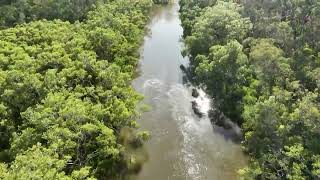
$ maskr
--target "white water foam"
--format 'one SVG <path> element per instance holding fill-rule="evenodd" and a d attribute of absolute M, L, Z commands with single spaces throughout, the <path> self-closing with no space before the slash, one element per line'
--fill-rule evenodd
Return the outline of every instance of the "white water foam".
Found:
<path fill-rule="evenodd" d="M 172 108 L 172 117 L 176 120 L 178 124 L 179 130 L 183 136 L 183 148 L 181 152 L 182 157 L 185 165 L 186 173 L 189 179 L 195 180 L 199 179 L 203 179 L 202 176 L 207 169 L 205 165 L 200 163 L 201 159 L 198 144 L 202 136 L 209 131 L 212 132 L 212 127 L 210 122 L 208 118 L 208 112 L 210 108 L 211 100 L 206 95 L 203 90 L 199 90 L 199 97 L 194 99 L 191 95 L 191 90 L 184 86 L 180 84 L 171 86 L 171 87 L 167 94 L 171 102 Z M 191 101 L 196 101 L 199 107 L 199 109 L 205 116 L 201 120 L 195 116 L 191 107 Z"/>
<path fill-rule="evenodd" d="M 218 131 L 213 127 L 207 113 L 211 107 L 211 100 L 202 89 L 197 89 L 200 95 L 196 98 L 192 97 L 192 89 L 195 87 L 188 87 L 181 84 L 170 84 L 158 79 L 150 79 L 143 82 L 143 93 L 146 98 L 146 102 L 153 107 L 153 115 L 161 118 L 153 118 L 148 120 L 149 124 L 153 119 L 150 127 L 155 135 L 154 143 L 161 143 L 161 139 L 166 138 L 172 138 L 169 143 L 176 143 L 174 149 L 165 149 L 168 147 L 173 148 L 169 146 L 165 147 L 161 153 L 164 153 L 163 158 L 170 158 L 172 152 L 177 161 L 171 162 L 170 166 L 175 170 L 170 177 L 183 177 L 187 180 L 208 180 L 214 177 L 224 178 L 224 171 L 229 171 L 233 164 L 228 165 L 218 162 L 230 162 L 238 151 L 238 149 L 232 148 L 225 148 L 226 146 L 233 147 L 232 141 L 226 141 L 224 136 L 218 133 L 213 133 Z M 192 108 L 192 101 L 196 102 L 200 111 L 205 115 L 201 118 L 195 115 Z M 157 154 L 158 157 L 163 155 Z"/>
<path fill-rule="evenodd" d="M 196 99 L 195 97 L 195 101 L 199 107 L 200 112 L 207 116 L 208 116 L 208 113 L 211 107 L 211 100 L 202 89 L 197 89 L 197 90 L 199 94 L 199 95 Z"/>
<path fill-rule="evenodd" d="M 154 88 L 159 89 L 163 86 L 163 82 L 161 80 L 157 79 L 149 79 L 145 81 L 143 85 L 143 89 L 146 90 L 151 87 Z"/>
<path fill-rule="evenodd" d="M 143 85 L 143 93 L 145 96 L 149 96 L 152 97 L 153 100 L 158 100 L 162 97 L 163 87 L 164 89 L 164 84 L 161 80 L 157 79 L 149 79 L 145 81 Z"/>

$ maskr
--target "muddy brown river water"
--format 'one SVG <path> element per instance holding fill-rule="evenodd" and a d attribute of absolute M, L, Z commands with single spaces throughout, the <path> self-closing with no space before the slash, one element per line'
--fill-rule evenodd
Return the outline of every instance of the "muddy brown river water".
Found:
<path fill-rule="evenodd" d="M 140 68 L 141 74 L 133 83 L 134 88 L 146 97 L 143 102 L 151 106 L 151 110 L 143 114 L 139 122 L 141 129 L 150 131 L 151 135 L 151 140 L 145 144 L 149 155 L 149 159 L 144 165 L 142 170 L 137 177 L 132 178 L 139 180 L 228 180 L 237 179 L 237 170 L 246 165 L 246 159 L 242 152 L 240 145 L 233 142 L 226 137 L 222 130 L 219 131 L 212 126 L 206 114 L 210 107 L 211 100 L 203 91 L 199 90 L 200 96 L 195 100 L 191 95 L 191 87 L 183 84 L 183 74 L 179 67 L 182 64 L 187 64 L 187 59 L 184 59 L 181 54 L 182 46 L 181 40 L 183 31 L 179 17 L 179 6 L 177 1 L 168 5 L 155 7 L 152 12 L 152 19 L 149 24 L 150 33 L 146 35 L 144 44 L 142 48 L 142 56 Z M 197 101 L 201 111 L 206 115 L 200 119 L 192 112 L 191 101 Z"/>

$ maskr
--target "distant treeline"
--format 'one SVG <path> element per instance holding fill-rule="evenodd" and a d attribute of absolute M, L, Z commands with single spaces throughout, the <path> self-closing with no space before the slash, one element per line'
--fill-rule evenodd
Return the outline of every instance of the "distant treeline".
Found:
<path fill-rule="evenodd" d="M 130 87 L 139 58 L 139 48 L 143 40 L 145 26 L 148 20 L 149 11 L 152 4 L 152 0 L 121 0 L 87 1 L 61 0 L 57 1 L 45 0 L 17 0 L 15 1 L 0 1 L 0 24 L 3 29 L 0 32 L 0 179 L 94 179 L 121 179 L 124 175 L 137 172 L 140 168 L 145 157 L 135 153 L 135 149 L 140 148 L 143 142 L 149 135 L 145 132 L 136 132 L 138 112 L 135 105 L 143 98 Z"/>
<path fill-rule="evenodd" d="M 14 25 L 41 19 L 53 20 L 56 19 L 67 20 L 73 22 L 79 20 L 83 20 L 86 16 L 87 12 L 94 9 L 99 3 L 102 4 L 109 1 L 107 0 L 59 0 L 55 1 L 45 0 L 0 0 L 0 25 L 3 27 L 13 26 Z"/>
<path fill-rule="evenodd" d="M 279 0 L 275 1 L 257 0 L 180 0 L 181 16 L 186 47 L 183 53 L 190 57 L 190 69 L 194 76 L 196 83 L 205 87 L 208 93 L 214 97 L 216 105 L 226 115 L 242 126 L 245 138 L 243 144 L 245 151 L 250 157 L 250 163 L 248 167 L 239 171 L 243 179 L 320 179 L 320 98 L 319 94 L 320 82 L 320 0 Z"/>

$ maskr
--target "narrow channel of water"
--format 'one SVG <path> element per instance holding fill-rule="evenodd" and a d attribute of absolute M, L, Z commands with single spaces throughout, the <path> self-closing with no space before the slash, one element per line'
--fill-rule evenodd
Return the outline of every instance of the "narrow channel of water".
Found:
<path fill-rule="evenodd" d="M 237 175 L 237 170 L 245 165 L 246 161 L 239 145 L 227 139 L 213 128 L 207 116 L 200 119 L 192 112 L 191 101 L 196 100 L 200 106 L 200 110 L 206 114 L 210 107 L 210 100 L 203 91 L 200 90 L 200 96 L 195 100 L 191 95 L 191 88 L 183 85 L 182 80 L 183 74 L 179 68 L 180 64 L 186 64 L 188 61 L 181 56 L 181 38 L 183 31 L 181 26 L 178 12 L 179 8 L 178 2 L 167 5 L 155 7 L 153 10 L 152 20 L 149 25 L 150 30 L 150 34 L 145 37 L 145 41 L 142 52 L 141 67 L 140 66 L 141 74 L 134 82 L 134 88 L 145 96 L 144 102 L 152 107 L 151 111 L 143 114 L 139 123 L 143 130 L 147 130 L 151 132 L 151 139 L 146 145 L 149 155 L 149 160 L 145 163 L 141 172 L 135 179 L 142 180 L 217 180 L 225 179 L 228 180 L 236 179 Z"/>

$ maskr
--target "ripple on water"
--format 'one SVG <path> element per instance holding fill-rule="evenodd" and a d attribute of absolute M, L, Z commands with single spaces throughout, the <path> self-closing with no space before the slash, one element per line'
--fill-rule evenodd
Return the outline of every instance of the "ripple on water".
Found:
<path fill-rule="evenodd" d="M 207 117 L 207 113 L 210 108 L 211 101 L 202 90 L 199 90 L 199 97 L 195 99 L 190 95 L 190 89 L 186 87 L 181 84 L 171 86 L 167 94 L 171 102 L 172 108 L 172 116 L 177 122 L 179 130 L 183 137 L 183 148 L 180 153 L 181 158 L 184 163 L 184 171 L 187 175 L 187 178 L 196 180 L 205 178 L 203 177 L 206 173 L 207 169 L 206 165 L 202 162 L 201 151 L 201 146 L 199 143 L 203 135 L 208 132 L 212 133 L 212 129 L 210 121 Z M 200 120 L 199 118 L 195 116 L 192 110 L 191 105 L 191 100 L 195 100 L 199 106 L 200 111 L 205 114 L 205 118 Z"/>
<path fill-rule="evenodd" d="M 233 180 L 235 176 L 235 171 L 239 164 L 234 162 L 234 158 L 239 156 L 240 149 L 230 141 L 226 141 L 224 137 L 215 131 L 208 117 L 208 112 L 211 107 L 211 99 L 200 89 L 198 89 L 199 97 L 197 98 L 192 97 L 191 92 L 194 87 L 187 87 L 182 84 L 169 84 L 157 79 L 149 79 L 144 82 L 143 87 L 144 95 L 152 97 L 149 103 L 155 108 L 152 111 L 153 116 L 152 120 L 157 127 L 152 126 L 153 133 L 157 134 L 153 138 L 153 142 L 161 143 L 163 138 L 171 138 L 169 143 L 177 143 L 175 147 L 177 151 L 169 149 L 165 153 L 164 158 L 177 157 L 176 161 L 171 164 L 174 170 L 170 177 L 178 179 L 182 177 L 187 180 L 205 180 L 220 179 L 226 177 Z M 205 115 L 201 119 L 195 115 L 192 109 L 191 101 L 196 101 L 200 111 Z M 155 102 L 153 98 L 158 98 Z M 159 124 L 159 119 L 163 122 Z M 169 155 L 166 153 L 174 153 Z"/>

